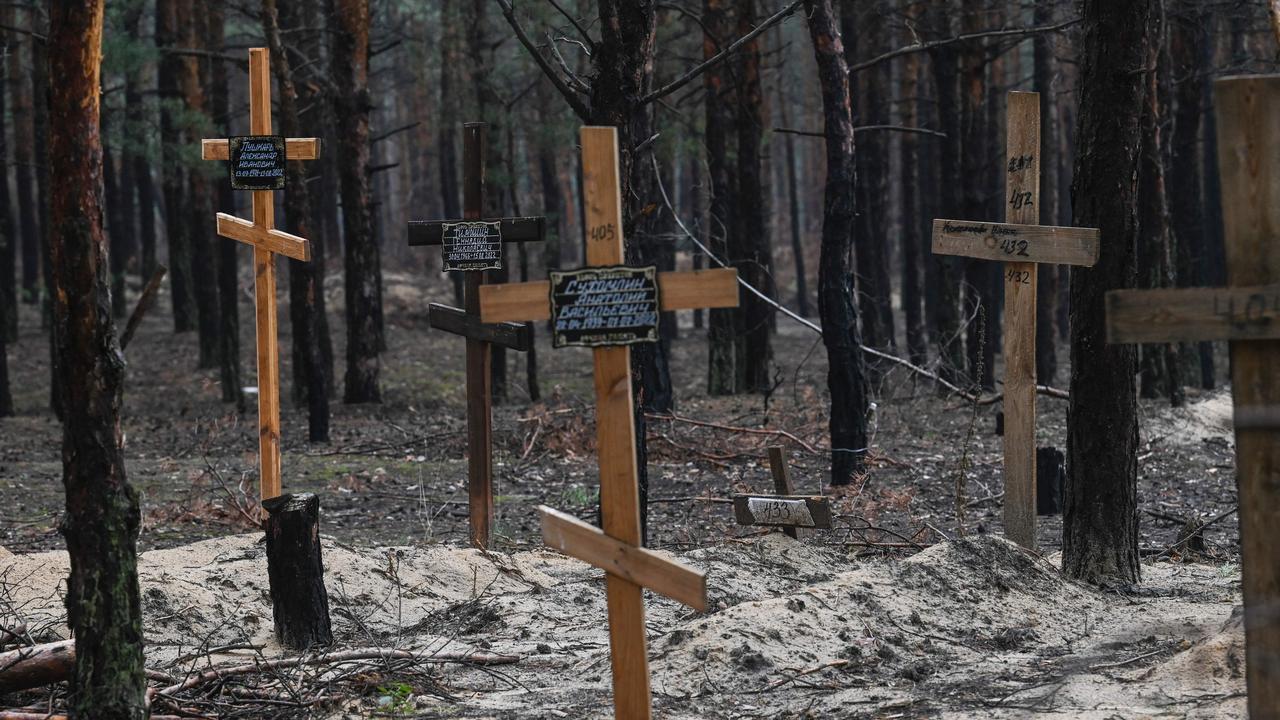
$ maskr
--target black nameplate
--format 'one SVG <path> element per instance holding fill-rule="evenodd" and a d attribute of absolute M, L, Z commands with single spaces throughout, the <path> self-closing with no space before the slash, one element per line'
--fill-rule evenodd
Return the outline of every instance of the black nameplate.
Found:
<path fill-rule="evenodd" d="M 444 271 L 478 271 L 501 268 L 502 245 L 503 241 L 499 221 L 491 222 L 475 221 L 471 222 L 443 223 L 442 231 L 442 266 Z"/>
<path fill-rule="evenodd" d="M 231 185 L 234 190 L 279 190 L 285 187 L 285 169 L 286 159 L 285 140 L 283 136 L 243 136 L 229 138 L 229 168 Z"/>
<path fill-rule="evenodd" d="M 640 267 L 615 266 L 586 268 L 574 271 L 550 272 L 552 320 L 554 324 L 553 347 L 580 346 L 592 347 L 654 342 L 658 340 L 659 305 L 656 266 Z"/>

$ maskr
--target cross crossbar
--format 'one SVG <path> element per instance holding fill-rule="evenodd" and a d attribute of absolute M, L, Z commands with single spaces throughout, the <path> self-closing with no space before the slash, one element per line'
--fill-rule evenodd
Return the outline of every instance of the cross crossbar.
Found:
<path fill-rule="evenodd" d="M 321 143 L 318 138 L 286 138 L 285 147 L 286 160 L 292 161 L 315 160 L 319 158 Z M 226 161 L 230 159 L 230 143 L 228 139 L 204 139 L 201 144 L 202 160 L 219 160 Z"/>
<path fill-rule="evenodd" d="M 503 242 L 519 243 L 544 241 L 545 237 L 545 217 L 518 217 L 497 219 Z M 408 245 L 413 246 L 422 246 L 441 245 L 443 241 L 443 229 L 445 224 L 455 224 L 459 221 L 432 220 L 434 221 L 408 221 Z"/>
<path fill-rule="evenodd" d="M 736 269 L 728 268 L 705 270 L 678 272 L 662 272 L 658 274 L 659 295 L 661 310 L 668 311 L 701 308 L 737 307 L 739 297 Z M 550 285 L 548 281 L 529 282 L 482 286 L 480 290 L 481 304 L 481 321 L 486 322 L 519 321 L 538 321 L 550 319 L 551 311 L 549 303 Z"/>
<path fill-rule="evenodd" d="M 428 321 L 432 327 L 477 341 L 499 345 L 521 352 L 528 351 L 531 344 L 531 330 L 528 324 L 513 322 L 487 323 L 461 309 L 438 303 L 431 303 L 428 308 Z"/>
<path fill-rule="evenodd" d="M 545 506 L 539 506 L 544 544 L 601 569 L 638 586 L 649 589 L 699 611 L 706 611 L 706 573 L 664 557 L 652 551 L 622 542 L 607 535 L 600 529 L 564 513 Z"/>
<path fill-rule="evenodd" d="M 936 254 L 962 256 L 989 260 L 1013 262 L 1091 266 L 1098 261 L 1100 231 L 1095 228 L 1062 227 L 1007 223 L 980 223 L 935 218 L 933 222 L 932 252 Z"/>
<path fill-rule="evenodd" d="M 308 240 L 273 228 L 268 229 L 243 219 L 224 213 L 217 213 L 217 233 L 221 236 L 301 261 L 307 262 L 311 260 L 310 244 Z"/>
<path fill-rule="evenodd" d="M 1280 283 L 1274 285 L 1247 287 L 1132 290 L 1112 290 L 1106 296 L 1107 339 L 1111 343 L 1155 343 L 1196 341 L 1280 339 Z"/>

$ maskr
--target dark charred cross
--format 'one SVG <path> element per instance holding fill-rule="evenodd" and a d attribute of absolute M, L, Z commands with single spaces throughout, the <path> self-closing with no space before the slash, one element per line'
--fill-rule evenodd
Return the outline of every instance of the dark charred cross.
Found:
<path fill-rule="evenodd" d="M 490 548 L 493 518 L 492 465 L 492 438 L 491 345 L 496 344 L 518 351 L 527 351 L 531 343 L 531 331 L 527 324 L 510 322 L 484 323 L 480 320 L 479 289 L 487 280 L 487 270 L 501 262 L 502 243 L 540 241 L 544 239 L 545 219 L 541 217 L 483 219 L 485 172 L 484 161 L 487 123 L 466 123 L 464 127 L 463 179 L 464 217 L 460 220 L 408 222 L 408 245 L 413 246 L 435 245 L 444 247 L 446 268 L 465 253 L 449 254 L 459 246 L 450 240 L 459 236 L 459 228 L 483 226 L 490 234 L 475 246 L 482 247 L 484 240 L 492 240 L 497 252 L 477 262 L 474 257 L 485 253 L 471 253 L 471 258 L 458 263 L 464 275 L 464 309 L 436 303 L 429 305 L 428 319 L 431 326 L 466 338 L 466 392 L 467 402 L 470 539 L 474 547 Z"/>

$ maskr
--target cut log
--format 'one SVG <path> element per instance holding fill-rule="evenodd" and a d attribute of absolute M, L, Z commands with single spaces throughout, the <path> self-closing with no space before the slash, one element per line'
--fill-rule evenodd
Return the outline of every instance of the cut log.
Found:
<path fill-rule="evenodd" d="M 269 514 L 266 523 L 266 536 L 270 590 L 276 639 L 287 647 L 303 650 L 316 646 L 327 646 L 333 642 L 319 536 L 319 499 L 314 493 L 288 494 L 264 500 L 262 504 Z"/>
<path fill-rule="evenodd" d="M 74 671 L 75 659 L 74 639 L 27 647 L 0 653 L 0 695 L 68 680 Z"/>

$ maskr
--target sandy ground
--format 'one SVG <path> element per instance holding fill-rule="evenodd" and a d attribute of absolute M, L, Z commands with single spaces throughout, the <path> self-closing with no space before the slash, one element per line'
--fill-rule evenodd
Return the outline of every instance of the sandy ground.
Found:
<path fill-rule="evenodd" d="M 708 572 L 710 610 L 699 614 L 663 598 L 649 596 L 647 621 L 656 716 L 666 718 L 942 717 L 947 718 L 1238 718 L 1244 715 L 1243 634 L 1232 612 L 1239 602 L 1238 570 L 1231 566 L 1148 562 L 1140 589 L 1106 592 L 1064 581 L 1050 558 L 1034 557 L 990 535 L 943 543 L 901 560 L 830 551 L 772 534 L 754 539 L 729 541 L 679 554 L 681 559 Z M 478 649 L 521 656 L 518 663 L 491 670 L 447 665 L 396 702 L 401 717 L 610 718 L 610 681 L 602 573 L 548 550 L 487 554 L 440 545 L 357 549 L 326 538 L 323 555 L 337 641 L 340 647 L 380 646 L 438 650 Z M 141 562 L 148 664 L 177 675 L 285 654 L 273 641 L 263 547 L 257 535 L 239 535 L 144 553 Z M 7 615 L 17 615 L 50 637 L 65 635 L 59 589 L 67 571 L 66 553 L 54 551 L 6 557 L 0 572 Z M 263 716 L 368 717 L 386 705 L 396 673 L 389 671 L 378 683 L 344 687 L 345 699 L 302 710 L 263 711 Z M 206 655 L 203 649 L 238 645 L 260 647 Z"/>

